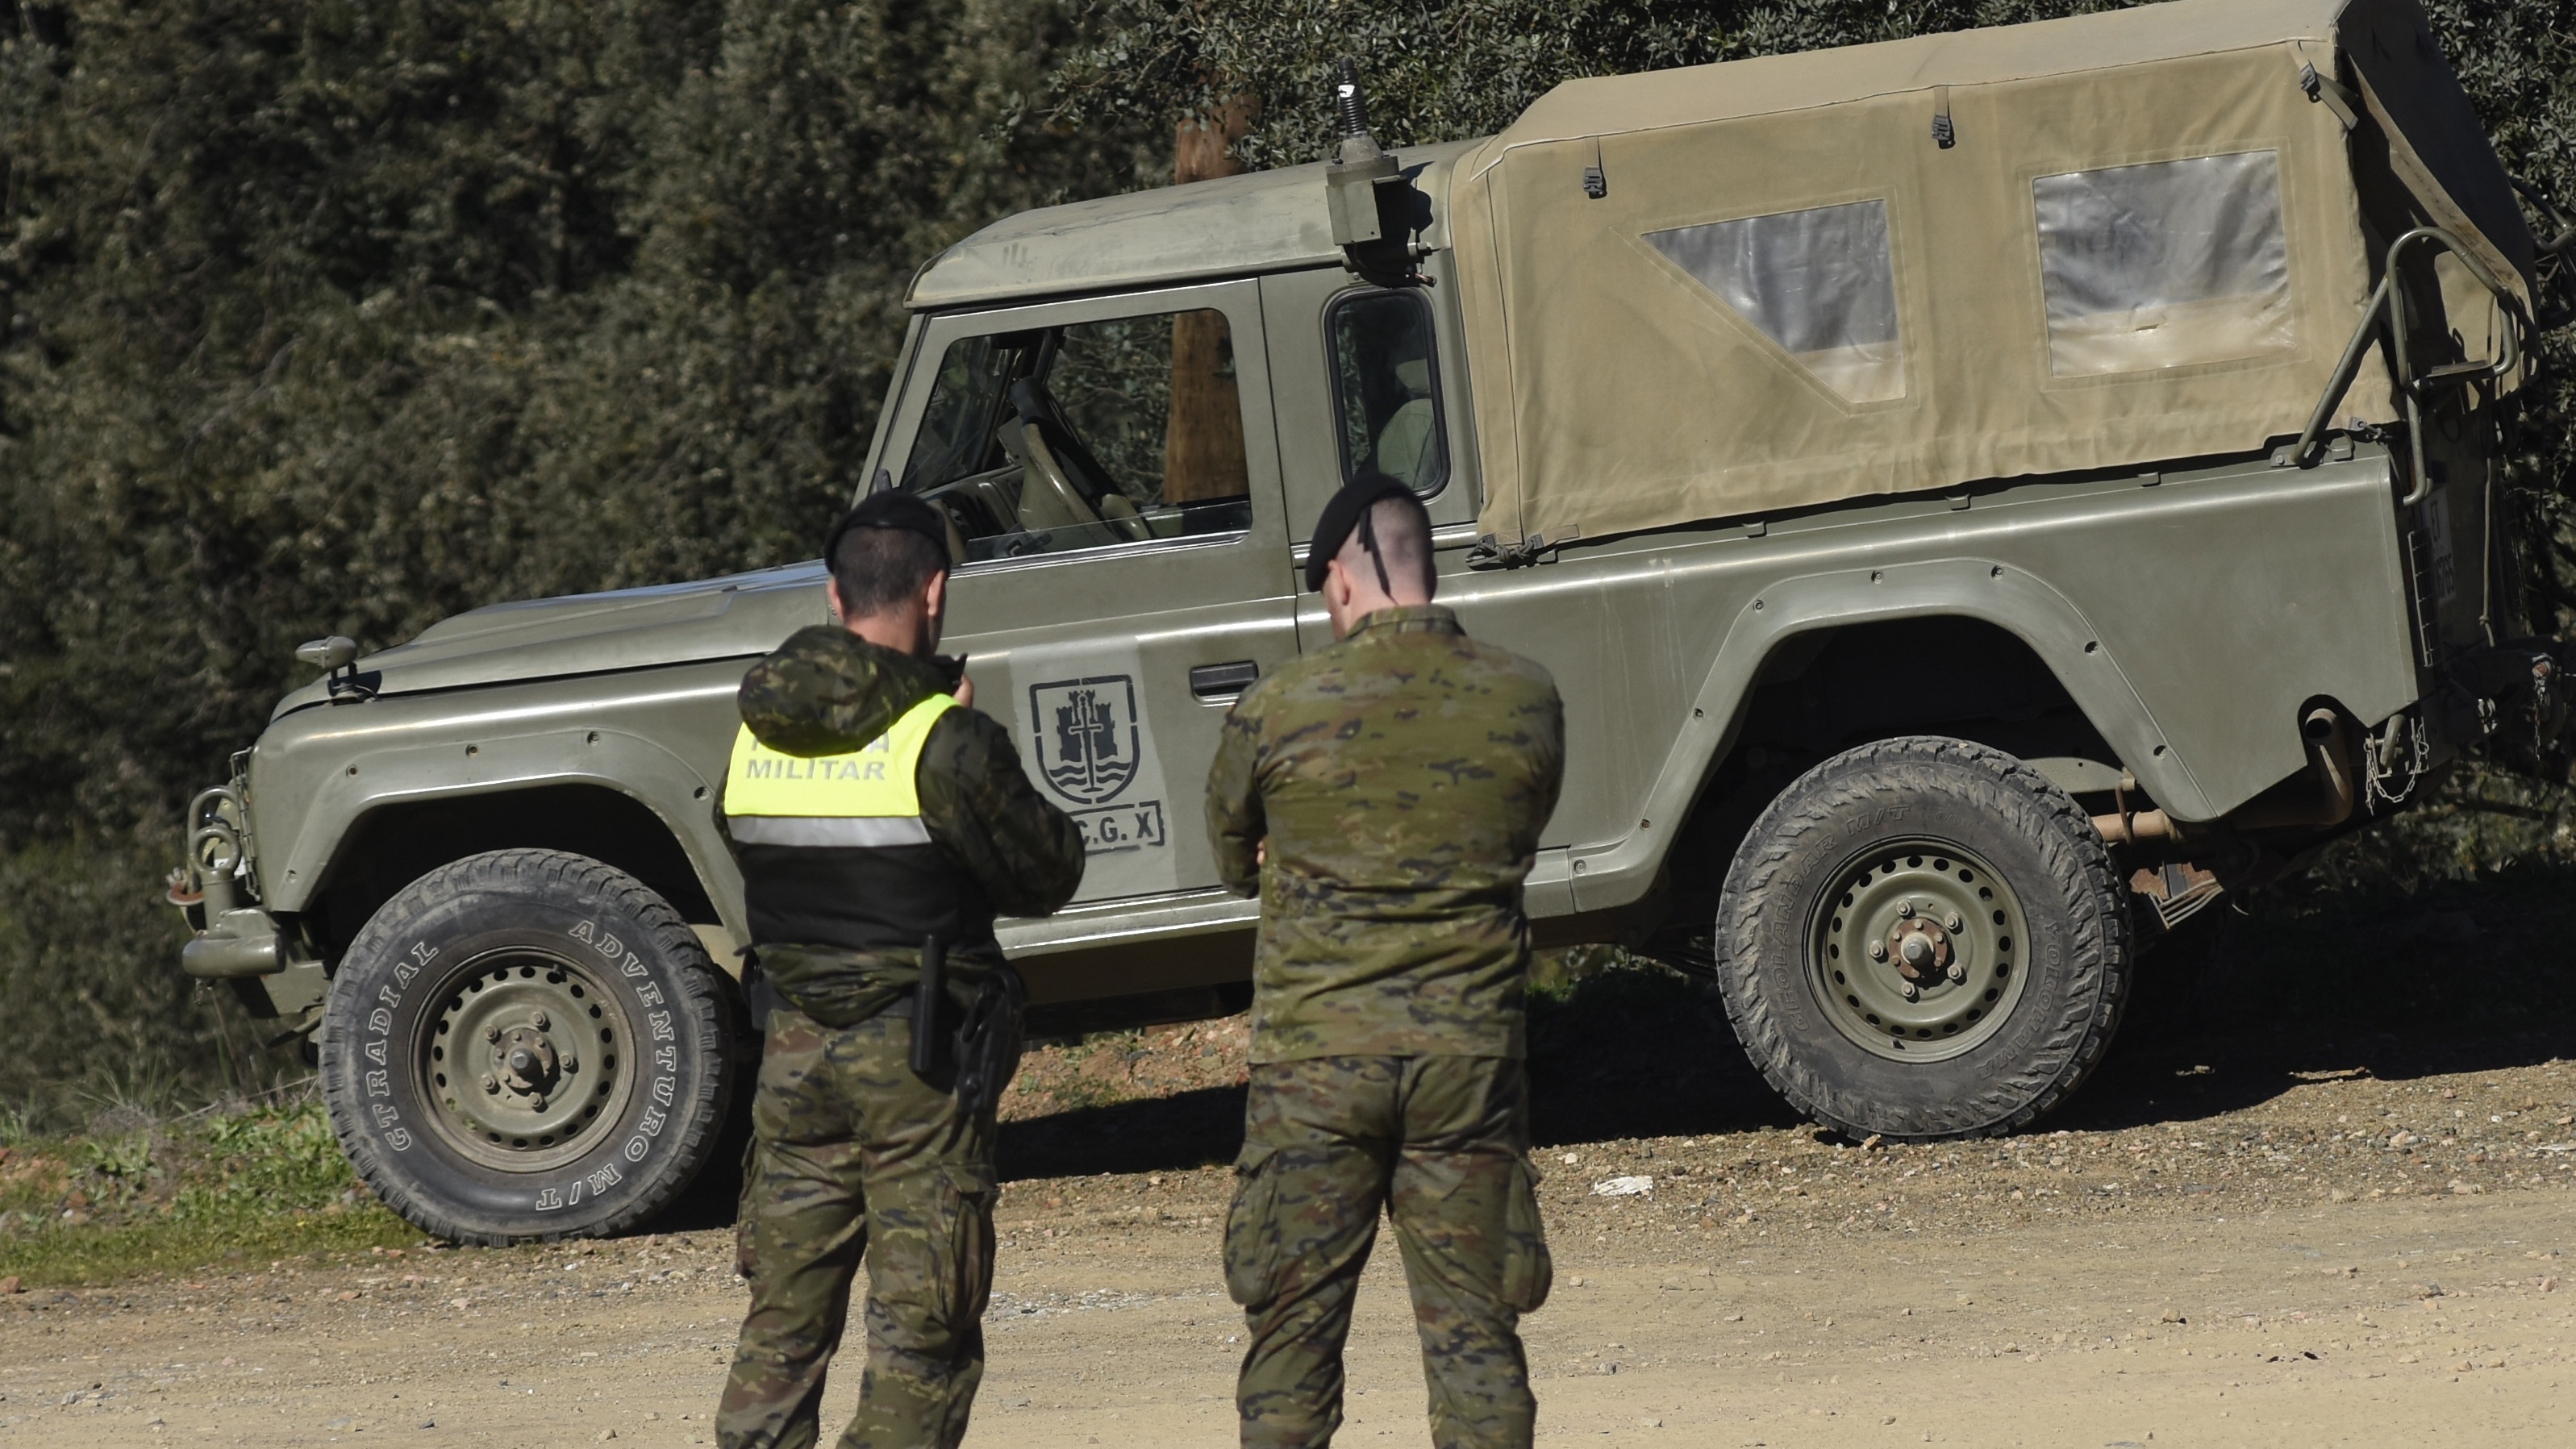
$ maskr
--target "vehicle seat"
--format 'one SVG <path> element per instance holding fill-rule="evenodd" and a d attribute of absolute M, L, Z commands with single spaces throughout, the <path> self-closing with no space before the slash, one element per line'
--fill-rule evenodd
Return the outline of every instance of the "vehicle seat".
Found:
<path fill-rule="evenodd" d="M 1398 362 L 1392 371 L 1409 398 L 1393 412 L 1378 433 L 1372 448 L 1371 466 L 1418 489 L 1435 480 L 1427 476 L 1437 464 L 1439 453 L 1434 435 L 1436 417 L 1430 394 L 1429 364 L 1425 359 Z"/>

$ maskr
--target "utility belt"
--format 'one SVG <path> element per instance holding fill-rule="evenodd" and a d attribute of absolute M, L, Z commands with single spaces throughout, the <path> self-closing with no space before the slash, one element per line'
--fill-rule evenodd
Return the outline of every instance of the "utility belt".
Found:
<path fill-rule="evenodd" d="M 968 1112 L 979 1113 L 997 1107 L 1002 1092 L 1015 1075 L 1024 1047 L 1025 982 L 1008 964 L 994 964 L 962 1011 L 948 994 L 945 965 L 945 943 L 935 936 L 925 939 L 915 986 L 844 1027 L 879 1017 L 912 1022 L 908 1067 L 925 1085 L 954 1094 Z M 771 1010 L 789 1003 L 766 971 L 759 970 L 756 953 L 749 953 L 750 1003 L 755 1026 L 764 1030 Z"/>

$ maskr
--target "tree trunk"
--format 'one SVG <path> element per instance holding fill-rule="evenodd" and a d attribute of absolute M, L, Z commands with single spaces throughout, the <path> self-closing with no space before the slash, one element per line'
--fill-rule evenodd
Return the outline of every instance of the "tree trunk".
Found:
<path fill-rule="evenodd" d="M 1230 333 L 1223 313 L 1200 309 L 1175 317 L 1172 338 L 1172 367 L 1164 469 L 1164 501 L 1169 504 L 1243 497 L 1248 494 L 1244 438 Z M 1248 132 L 1255 105 L 1251 97 L 1238 97 L 1210 116 L 1182 120 L 1176 130 L 1176 185 L 1240 173 L 1244 169 L 1230 148 Z"/>

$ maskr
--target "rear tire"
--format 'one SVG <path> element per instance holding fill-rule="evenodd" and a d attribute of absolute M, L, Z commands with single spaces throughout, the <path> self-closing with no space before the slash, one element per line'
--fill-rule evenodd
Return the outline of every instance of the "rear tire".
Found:
<path fill-rule="evenodd" d="M 484 1245 L 621 1233 L 648 1221 L 681 1194 L 715 1152 L 736 1094 L 747 1040 L 734 993 L 676 910 L 632 876 L 587 858 L 556 851 L 508 850 L 469 857 L 425 874 L 376 911 L 339 963 L 317 1037 L 321 1086 L 336 1135 L 360 1178 L 393 1210 L 434 1237 Z"/>
<path fill-rule="evenodd" d="M 2131 920 L 2108 853 L 2086 814 L 2059 788 L 2011 756 L 1954 738 L 1906 737 L 1861 746 L 1818 765 L 1770 803 L 1743 842 L 1729 871 L 1717 918 L 1718 991 L 1733 1030 L 1766 1081 L 1804 1115 L 1848 1135 L 1913 1140 L 1999 1134 L 2028 1125 L 2062 1101 L 2098 1064 L 2123 1013 L 2131 981 Z"/>

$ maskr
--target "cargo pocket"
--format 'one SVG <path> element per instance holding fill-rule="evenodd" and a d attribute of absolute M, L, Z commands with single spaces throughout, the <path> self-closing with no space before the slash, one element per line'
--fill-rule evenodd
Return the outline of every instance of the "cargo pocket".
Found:
<path fill-rule="evenodd" d="M 1505 1210 L 1505 1256 L 1502 1279 L 1502 1301 L 1517 1313 L 1533 1312 L 1544 1304 L 1552 1286 L 1552 1260 L 1545 1241 L 1543 1225 L 1535 1195 L 1537 1173 L 1524 1156 L 1514 1156 Z"/>
<path fill-rule="evenodd" d="M 1223 1258 L 1228 1295 L 1236 1304 L 1256 1310 L 1273 1298 L 1278 1270 L 1280 1230 L 1276 1218 L 1278 1163 L 1274 1146 L 1247 1141 L 1236 1163 L 1237 1186 L 1224 1234 Z"/>
<path fill-rule="evenodd" d="M 988 1306 L 995 1247 L 993 1208 L 997 1192 L 991 1173 L 976 1167 L 949 1167 L 942 1174 L 938 1219 L 931 1227 L 932 1249 L 936 1253 L 934 1299 L 941 1322 L 954 1332 L 979 1321 Z"/>

